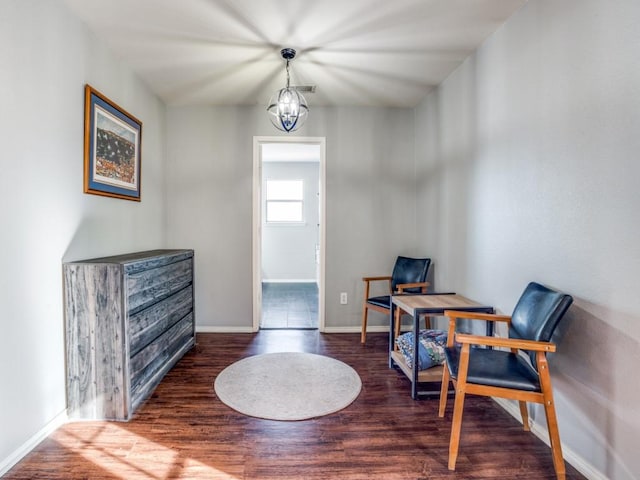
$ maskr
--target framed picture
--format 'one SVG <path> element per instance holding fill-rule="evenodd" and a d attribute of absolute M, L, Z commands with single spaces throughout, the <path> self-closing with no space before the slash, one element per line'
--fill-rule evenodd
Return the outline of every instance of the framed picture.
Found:
<path fill-rule="evenodd" d="M 85 90 L 84 172 L 84 192 L 94 194 L 137 201 L 141 201 L 141 145 L 142 125 L 140 121 L 87 84 Z"/>

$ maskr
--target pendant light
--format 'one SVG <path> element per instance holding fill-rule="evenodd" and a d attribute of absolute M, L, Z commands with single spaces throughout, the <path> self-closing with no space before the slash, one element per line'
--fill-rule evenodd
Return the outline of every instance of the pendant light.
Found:
<path fill-rule="evenodd" d="M 288 133 L 296 130 L 303 125 L 309 110 L 304 96 L 295 88 L 290 87 L 289 63 L 296 56 L 296 51 L 291 48 L 283 48 L 280 53 L 283 59 L 286 59 L 286 87 L 281 89 L 272 96 L 267 110 L 270 115 L 270 119 L 274 126 L 280 130 Z"/>

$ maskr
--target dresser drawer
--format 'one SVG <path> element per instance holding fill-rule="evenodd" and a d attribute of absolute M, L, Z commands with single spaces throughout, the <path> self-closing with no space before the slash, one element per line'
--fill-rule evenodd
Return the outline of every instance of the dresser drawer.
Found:
<path fill-rule="evenodd" d="M 132 358 L 147 345 L 193 310 L 193 287 L 190 285 L 185 288 L 157 303 L 133 315 L 129 319 L 129 323 L 128 327 L 130 343 L 130 349 L 129 354 Z"/>
<path fill-rule="evenodd" d="M 132 404 L 136 407 L 141 395 L 149 394 L 147 386 L 155 382 L 158 375 L 163 375 L 180 357 L 175 355 L 186 346 L 191 346 L 193 342 L 193 313 L 189 313 L 186 317 L 181 320 L 130 359 L 131 391 Z"/>
<path fill-rule="evenodd" d="M 193 265 L 192 258 L 175 263 L 127 275 L 125 279 L 128 296 L 128 311 L 130 315 L 140 311 L 149 306 L 177 292 L 193 282 Z"/>

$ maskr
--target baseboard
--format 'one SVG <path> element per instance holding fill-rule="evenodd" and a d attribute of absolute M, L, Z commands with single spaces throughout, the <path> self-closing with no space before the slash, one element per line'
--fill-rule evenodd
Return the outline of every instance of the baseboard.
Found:
<path fill-rule="evenodd" d="M 262 280 L 262 283 L 311 283 L 316 284 L 319 282 L 315 279 L 270 279 L 268 280 Z"/>
<path fill-rule="evenodd" d="M 228 326 L 196 326 L 196 333 L 254 333 L 253 327 L 249 326 L 238 327 Z"/>
<path fill-rule="evenodd" d="M 599 471 L 585 459 L 563 443 L 561 443 L 564 460 L 575 468 L 589 480 L 611 480 L 605 475 Z M 522 418 L 517 403 L 501 398 L 492 398 L 495 402 L 522 424 Z M 534 423 L 530 417 L 529 422 L 531 432 L 548 446 L 550 447 L 548 432 L 546 428 L 535 422 Z"/>
<path fill-rule="evenodd" d="M 41 442 L 58 428 L 68 421 L 67 411 L 65 409 L 33 436 L 6 458 L 0 462 L 0 478 L 6 473 L 32 450 Z"/>
<path fill-rule="evenodd" d="M 196 326 L 196 333 L 255 333 L 252 327 L 213 326 Z M 326 325 L 322 333 L 361 333 L 361 327 L 357 326 L 333 327 L 326 327 Z M 374 326 L 367 329 L 368 333 L 380 332 L 387 333 L 389 332 L 389 326 Z"/>
<path fill-rule="evenodd" d="M 325 327 L 322 333 L 361 333 L 361 326 L 346 326 L 344 327 Z M 389 326 L 367 326 L 367 333 L 389 333 Z M 401 332 L 407 332 L 412 330 L 411 326 L 406 325 L 401 327 Z"/>
<path fill-rule="evenodd" d="M 361 327 L 359 326 L 329 327 L 325 326 L 323 333 L 361 333 Z M 389 333 L 389 326 L 371 326 L 367 328 L 367 333 L 378 333 L 380 332 Z"/>

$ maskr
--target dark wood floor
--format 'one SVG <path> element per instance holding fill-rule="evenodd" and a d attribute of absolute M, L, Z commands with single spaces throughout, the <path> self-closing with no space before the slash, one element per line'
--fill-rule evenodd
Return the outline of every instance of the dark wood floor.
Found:
<path fill-rule="evenodd" d="M 523 431 L 520 424 L 489 399 L 468 397 L 457 469 L 455 473 L 447 470 L 448 443 L 452 403 L 449 399 L 448 414 L 443 420 L 437 417 L 437 399 L 410 400 L 408 381 L 399 373 L 387 367 L 387 336 L 371 333 L 364 348 L 359 344 L 359 334 L 322 335 L 314 331 L 264 331 L 258 334 L 198 334 L 196 346 L 167 376 L 130 422 L 81 422 L 67 424 L 55 432 L 5 475 L 6 479 L 289 479 L 399 479 L 555 479 L 550 449 L 532 434 Z M 212 385 L 216 375 L 229 364 L 245 356 L 276 351 L 302 351 L 327 355 L 340 359 L 356 369 L 362 378 L 363 389 L 357 400 L 341 412 L 312 420 L 297 422 L 276 422 L 246 417 L 231 410 L 217 399 Z M 584 478 L 567 464 L 568 479 Z"/>

